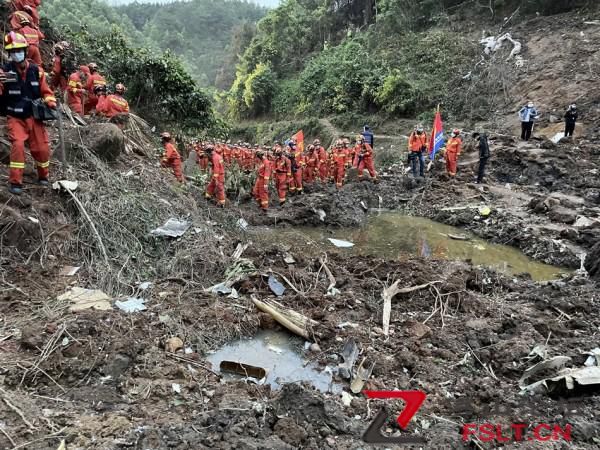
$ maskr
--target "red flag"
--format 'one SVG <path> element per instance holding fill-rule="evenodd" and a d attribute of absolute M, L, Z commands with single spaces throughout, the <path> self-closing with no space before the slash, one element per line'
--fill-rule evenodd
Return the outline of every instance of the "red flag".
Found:
<path fill-rule="evenodd" d="M 300 152 L 304 152 L 304 137 L 303 130 L 299 130 L 296 134 L 292 136 L 292 140 L 296 142 L 298 149 Z"/>
<path fill-rule="evenodd" d="M 430 159 L 433 160 L 437 151 L 444 145 L 443 129 L 443 125 L 441 115 L 438 106 L 438 110 L 436 112 L 434 120 L 433 125 L 430 142 L 429 143 L 429 151 Z"/>

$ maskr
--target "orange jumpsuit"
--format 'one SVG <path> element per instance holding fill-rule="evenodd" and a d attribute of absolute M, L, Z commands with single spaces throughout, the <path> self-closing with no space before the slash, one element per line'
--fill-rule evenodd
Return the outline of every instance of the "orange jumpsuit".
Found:
<path fill-rule="evenodd" d="M 197 145 L 194 148 L 194 149 L 197 155 L 196 160 L 199 167 L 201 171 L 206 171 L 208 167 L 208 157 L 204 151 L 203 150 L 201 146 Z"/>
<path fill-rule="evenodd" d="M 164 167 L 172 167 L 175 176 L 178 181 L 182 183 L 184 182 L 184 178 L 182 172 L 182 168 L 181 159 L 180 155 L 173 144 L 170 142 L 166 142 L 164 145 L 165 152 L 161 161 L 161 165 Z"/>
<path fill-rule="evenodd" d="M 112 94 L 107 96 L 100 96 L 96 107 L 96 111 L 100 114 L 110 119 L 110 118 L 114 117 L 119 114 L 125 114 L 129 113 L 129 106 L 127 101 L 121 96 L 117 94 Z"/>
<path fill-rule="evenodd" d="M 62 56 L 55 55 L 53 59 L 52 72 L 51 84 L 53 89 L 59 88 L 63 91 L 65 91 L 67 87 L 67 80 L 63 73 L 62 62 Z"/>
<path fill-rule="evenodd" d="M 319 177 L 322 182 L 327 182 L 328 178 L 328 156 L 327 152 L 324 147 L 320 146 L 315 149 L 315 151 L 318 155 L 319 161 Z"/>
<path fill-rule="evenodd" d="M 83 115 L 83 99 L 84 85 L 79 72 L 75 72 L 69 76 L 68 86 L 67 97 L 68 104 L 72 111 L 80 115 Z"/>
<path fill-rule="evenodd" d="M 9 183 L 15 185 L 21 185 L 25 163 L 25 143 L 29 146 L 31 154 L 37 165 L 38 179 L 47 180 L 49 175 L 49 161 L 50 153 L 48 133 L 42 121 L 35 120 L 31 111 L 27 111 L 27 105 L 31 105 L 29 99 L 37 97 L 32 96 L 32 91 L 39 89 L 39 96 L 47 103 L 56 103 L 56 99 L 46 80 L 45 74 L 42 68 L 27 62 L 24 70 L 12 62 L 3 67 L 5 72 L 12 71 L 17 72 L 18 82 L 0 84 L 0 101 L 7 105 L 7 125 L 8 137 L 11 143 Z M 23 104 L 18 105 L 20 99 L 24 99 L 24 95 L 29 98 Z M 9 105 L 15 103 L 14 107 Z"/>
<path fill-rule="evenodd" d="M 280 204 L 283 204 L 286 200 L 287 191 L 288 187 L 288 179 L 290 179 L 292 174 L 291 171 L 291 163 L 289 159 L 282 155 L 276 158 L 274 162 L 275 177 L 275 186 L 277 190 Z"/>
<path fill-rule="evenodd" d="M 13 0 L 12 4 L 14 11 L 25 11 L 30 15 L 32 19 L 32 23 L 36 28 L 39 27 L 40 17 L 39 13 L 37 9 L 41 4 L 41 0 Z"/>
<path fill-rule="evenodd" d="M 344 150 L 347 156 L 346 163 L 346 167 L 351 167 L 353 163 L 355 156 L 355 147 L 349 147 L 345 144 Z"/>
<path fill-rule="evenodd" d="M 332 175 L 337 188 L 341 188 L 343 184 L 345 176 L 345 170 L 347 163 L 347 154 L 343 148 L 338 148 L 333 151 L 332 157 Z"/>
<path fill-rule="evenodd" d="M 319 157 L 316 151 L 314 150 L 308 154 L 306 158 L 306 168 L 304 172 L 304 181 L 308 183 L 314 182 L 319 172 Z"/>
<path fill-rule="evenodd" d="M 268 190 L 269 186 L 269 181 L 272 174 L 272 169 L 271 162 L 265 157 L 263 157 L 258 165 L 256 181 L 253 190 L 253 194 L 261 208 L 265 211 L 268 209 L 269 201 L 269 194 Z"/>
<path fill-rule="evenodd" d="M 373 156 L 373 150 L 369 144 L 365 143 L 361 145 L 357 145 L 355 148 L 355 154 L 354 165 L 358 170 L 358 177 L 361 181 L 363 177 L 363 173 L 365 169 L 369 172 L 370 177 L 376 180 L 377 178 L 377 174 L 375 170 Z"/>
<path fill-rule="evenodd" d="M 446 169 L 448 174 L 453 177 L 457 174 L 457 168 L 458 156 L 460 155 L 462 148 L 462 140 L 458 137 L 451 137 L 446 144 L 446 151 L 445 155 L 446 163 Z"/>
<path fill-rule="evenodd" d="M 224 182 L 225 184 L 225 170 L 222 156 L 215 152 L 212 152 L 211 156 L 212 176 L 210 181 L 207 187 L 205 197 L 209 199 L 216 195 L 217 204 L 224 205 L 226 200 Z"/>
<path fill-rule="evenodd" d="M 99 99 L 94 92 L 94 89 L 98 86 L 106 86 L 106 80 L 102 75 L 97 72 L 95 72 L 88 77 L 86 85 L 87 92 L 88 98 L 85 105 L 85 111 L 93 111 L 97 106 Z"/>
<path fill-rule="evenodd" d="M 29 45 L 27 52 L 27 57 L 32 61 L 39 66 L 43 65 L 41 55 L 39 48 L 39 42 L 45 38 L 44 34 L 39 31 L 39 30 L 28 25 L 26 25 L 15 31 L 21 34 L 25 37 Z"/>
<path fill-rule="evenodd" d="M 25 18 L 30 24 L 34 22 L 32 18 L 28 13 L 24 11 L 16 10 L 15 12 L 11 14 L 10 19 L 10 26 L 11 30 L 17 31 L 18 30 L 22 27 L 22 18 Z"/>
<path fill-rule="evenodd" d="M 292 175 L 290 185 L 290 191 L 294 192 L 303 193 L 303 173 L 305 165 L 306 165 L 305 158 L 302 152 L 297 151 L 292 159 L 291 157 Z"/>

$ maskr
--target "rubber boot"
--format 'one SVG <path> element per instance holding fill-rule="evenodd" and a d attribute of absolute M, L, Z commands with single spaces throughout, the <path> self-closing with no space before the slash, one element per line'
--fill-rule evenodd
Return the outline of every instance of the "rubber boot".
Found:
<path fill-rule="evenodd" d="M 9 192 L 14 195 L 21 195 L 23 191 L 22 186 L 20 185 L 11 184 L 9 187 Z"/>

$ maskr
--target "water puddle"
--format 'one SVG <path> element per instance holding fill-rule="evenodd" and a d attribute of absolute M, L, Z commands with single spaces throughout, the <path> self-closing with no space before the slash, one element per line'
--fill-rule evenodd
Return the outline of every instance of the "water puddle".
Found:
<path fill-rule="evenodd" d="M 341 387 L 332 381 L 332 374 L 319 370 L 316 364 L 307 361 L 302 355 L 303 341 L 284 332 L 264 330 L 249 339 L 242 339 L 226 345 L 207 357 L 216 371 L 217 371 L 222 361 L 230 361 L 263 368 L 268 372 L 264 381 L 275 389 L 279 389 L 283 384 L 305 381 L 311 384 L 317 389 L 323 392 L 341 392 Z M 223 373 L 224 380 L 230 380 L 243 378 L 238 375 L 227 373 Z"/>
<path fill-rule="evenodd" d="M 339 248 L 338 251 L 361 255 L 370 254 L 395 259 L 414 255 L 429 258 L 453 260 L 471 260 L 473 264 L 489 267 L 508 274 L 529 273 L 534 280 L 541 281 L 556 279 L 569 270 L 541 263 L 533 260 L 514 247 L 490 243 L 458 228 L 438 223 L 425 218 L 408 216 L 395 212 L 379 212 L 370 216 L 366 227 L 358 228 L 329 230 L 324 228 L 304 227 L 277 230 L 277 239 L 309 254 L 317 254 L 325 250 L 337 248 L 327 239 L 331 238 L 353 242 L 354 246 L 350 248 Z M 469 240 L 455 240 L 448 236 L 465 236 Z"/>

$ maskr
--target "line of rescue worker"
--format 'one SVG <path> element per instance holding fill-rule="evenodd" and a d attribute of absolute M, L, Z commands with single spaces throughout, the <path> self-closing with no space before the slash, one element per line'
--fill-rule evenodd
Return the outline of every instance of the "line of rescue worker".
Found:
<path fill-rule="evenodd" d="M 378 182 L 377 173 L 375 169 L 373 148 L 365 140 L 364 135 L 358 135 L 353 146 L 348 139 L 339 139 L 328 152 L 317 138 L 304 152 L 298 143 L 292 139 L 284 144 L 276 142 L 272 148 L 240 143 L 234 145 L 223 143 L 210 144 L 195 142 L 189 150 L 195 151 L 197 163 L 201 171 L 211 171 L 211 177 L 205 192 L 205 198 L 214 200 L 221 207 L 225 205 L 225 169 L 234 165 L 245 172 L 256 171 L 256 179 L 252 193 L 254 198 L 262 209 L 266 211 L 269 205 L 269 187 L 272 181 L 278 197 L 279 205 L 285 204 L 288 194 L 303 194 L 305 184 L 333 182 L 338 189 L 342 187 L 347 177 L 347 172 L 352 166 L 358 171 L 358 181 L 365 179 L 365 171 L 374 183 Z M 161 134 L 165 151 L 161 161 L 162 167 L 170 167 L 179 182 L 184 183 L 181 157 L 174 146 L 170 134 L 166 132 Z"/>
<path fill-rule="evenodd" d="M 57 109 L 57 100 L 53 91 L 60 91 L 66 94 L 69 106 L 73 112 L 82 115 L 93 113 L 111 120 L 118 115 L 128 115 L 129 106 L 123 95 L 126 90 L 124 84 L 117 84 L 114 93 L 108 94 L 106 79 L 98 72 L 98 66 L 94 63 L 79 66 L 77 70 L 64 57 L 69 45 L 65 41 L 54 45 L 54 57 L 51 63 L 51 77 L 49 81 L 43 66 L 42 56 L 39 48 L 40 42 L 46 37 L 39 29 L 39 14 L 38 9 L 42 0 L 12 0 L 10 4 L 11 10 L 10 23 L 11 31 L 4 36 L 4 48 L 10 60 L 0 68 L 0 115 L 7 116 L 7 125 L 8 137 L 11 143 L 9 170 L 9 191 L 16 196 L 23 192 L 23 174 L 25 167 L 25 147 L 27 143 L 37 167 L 38 185 L 48 186 L 50 150 L 48 133 L 43 121 L 47 115 L 43 112 L 45 108 L 52 110 Z"/>

